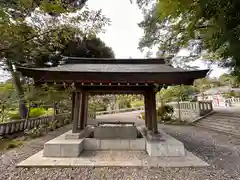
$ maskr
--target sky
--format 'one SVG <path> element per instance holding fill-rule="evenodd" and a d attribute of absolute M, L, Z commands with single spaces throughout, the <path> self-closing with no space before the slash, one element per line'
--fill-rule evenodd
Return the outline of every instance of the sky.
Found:
<path fill-rule="evenodd" d="M 145 54 L 140 52 L 137 48 L 139 40 L 143 36 L 143 31 L 137 25 L 143 18 L 141 11 L 135 3 L 131 4 L 129 0 L 121 0 L 116 1 L 110 0 L 88 0 L 87 4 L 89 8 L 97 10 L 102 9 L 103 14 L 110 18 L 112 22 L 111 21 L 111 26 L 107 27 L 106 33 L 100 35 L 101 39 L 109 46 L 113 48 L 116 58 L 126 58 L 130 57 L 135 58 L 144 58 Z M 218 77 L 222 74 L 227 72 L 227 70 L 222 68 L 217 67 L 217 65 L 213 65 L 211 68 L 213 70 L 209 77 Z M 199 66 L 201 70 L 202 69 L 206 69 L 210 68 L 201 60 L 198 60 L 191 64 L 195 66 Z M 183 49 L 177 54 L 184 56 L 188 54 L 188 51 Z"/>
<path fill-rule="evenodd" d="M 138 43 L 144 32 L 138 27 L 138 23 L 142 20 L 143 16 L 136 4 L 131 4 L 129 0 L 88 0 L 87 5 L 90 9 L 97 10 L 102 9 L 103 14 L 107 16 L 107 17 L 111 19 L 111 25 L 107 27 L 105 33 L 99 35 L 102 40 L 109 46 L 111 47 L 115 53 L 116 58 L 130 58 L 128 57 L 137 58 L 144 58 L 145 54 L 140 52 L 137 47 L 138 47 Z M 211 67 L 213 70 L 210 76 L 213 77 L 217 77 L 226 72 L 226 69 L 218 68 L 216 65 Z M 198 66 L 202 69 L 206 69 L 209 67 L 199 60 L 194 62 L 194 66 Z M 3 72 L 0 68 L 0 80 L 6 80 L 8 72 Z M 187 50 L 183 50 L 179 52 L 179 55 L 183 56 L 188 54 Z"/>
<path fill-rule="evenodd" d="M 141 29 L 138 27 L 137 23 L 141 21 L 142 16 L 141 12 L 135 4 L 131 4 L 129 0 L 88 0 L 87 3 L 88 7 L 95 10 L 102 9 L 104 15 L 111 19 L 111 26 L 107 26 L 107 32 L 100 35 L 101 39 L 109 46 L 113 48 L 114 51 L 117 58 L 129 58 L 129 56 L 142 58 L 145 56 L 137 49 L 138 45 L 138 42 L 143 33 Z"/>

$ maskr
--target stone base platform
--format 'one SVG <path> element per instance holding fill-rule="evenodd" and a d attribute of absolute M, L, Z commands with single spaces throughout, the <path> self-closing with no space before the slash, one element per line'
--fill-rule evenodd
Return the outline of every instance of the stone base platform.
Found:
<path fill-rule="evenodd" d="M 20 167 L 59 167 L 57 166 L 64 167 L 84 166 L 95 167 L 111 166 L 124 167 L 129 166 L 142 167 L 146 166 L 155 167 L 198 167 L 207 166 L 206 163 L 191 153 L 186 151 L 183 143 L 175 139 L 171 136 L 162 132 L 158 136 L 145 133 L 144 129 L 138 126 L 138 132 L 142 135 L 135 139 L 104 139 L 94 138 L 94 136 L 90 135 L 91 129 L 88 131 L 83 131 L 84 137 L 76 139 L 77 136 L 70 131 L 63 134 L 49 141 L 44 144 L 44 150 L 36 154 L 19 164 Z"/>
<path fill-rule="evenodd" d="M 24 167 L 33 168 L 37 167 L 41 168 L 52 167 L 179 167 L 177 168 L 184 167 L 205 167 L 210 165 L 200 159 L 190 152 L 186 151 L 186 156 L 176 157 L 152 157 L 148 155 L 145 151 L 83 151 L 80 157 L 72 158 L 65 158 L 43 157 L 43 151 L 41 151 L 23 161 L 16 166 L 19 167 Z"/>
<path fill-rule="evenodd" d="M 68 139 L 64 138 L 71 132 L 67 132 L 49 141 L 44 144 L 43 156 L 48 157 L 78 157 L 82 151 L 84 147 L 84 138 L 80 139 Z"/>
<path fill-rule="evenodd" d="M 186 152 L 183 143 L 177 140 L 171 136 L 163 132 L 161 132 L 159 136 L 160 137 L 152 138 L 146 137 L 146 150 L 149 155 L 152 156 L 168 157 L 185 156 L 186 154 Z"/>
<path fill-rule="evenodd" d="M 137 150 L 141 151 L 146 149 L 146 139 L 142 137 L 143 138 L 131 139 L 106 139 L 88 138 L 84 138 L 76 139 L 76 136 L 70 131 L 67 132 L 49 141 L 44 144 L 43 156 L 46 157 L 78 157 L 80 156 L 82 151 L 85 150 L 89 150 L 93 151 L 98 150 L 133 150 L 133 151 Z M 67 139 L 72 136 L 73 138 L 71 139 Z"/>

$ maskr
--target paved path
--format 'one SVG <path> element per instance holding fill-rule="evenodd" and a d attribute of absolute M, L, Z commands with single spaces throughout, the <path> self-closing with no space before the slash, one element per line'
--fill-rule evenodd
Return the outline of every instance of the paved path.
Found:
<path fill-rule="evenodd" d="M 16 168 L 15 164 L 27 158 L 43 148 L 43 143 L 67 131 L 72 127 L 69 125 L 52 132 L 45 136 L 31 141 L 22 147 L 11 150 L 0 156 L 0 179 L 9 180 L 70 180 L 74 179 L 89 180 L 96 180 L 100 179 L 109 180 L 240 180 L 240 139 L 235 138 L 227 135 L 196 127 L 190 126 L 166 126 L 160 125 L 159 127 L 184 143 L 187 149 L 210 164 L 210 167 L 206 168 L 155 168 L 151 169 L 145 168 L 68 168 L 33 168 L 29 169 L 25 168 Z M 136 111 L 132 113 L 125 113 L 118 115 L 112 115 L 102 116 L 101 119 L 107 119 L 124 117 L 133 118 Z"/>
<path fill-rule="evenodd" d="M 118 121 L 125 122 L 135 122 L 135 124 L 140 125 L 145 123 L 144 120 L 142 120 L 138 119 L 138 117 L 142 111 L 134 111 L 132 112 L 127 112 L 115 114 L 109 114 L 97 116 L 97 119 L 95 120 L 88 121 L 88 124 L 97 124 L 97 123 L 102 121 L 109 122 L 114 122 Z"/>
<path fill-rule="evenodd" d="M 239 115 L 240 117 L 240 106 L 236 106 L 234 107 L 229 107 L 231 108 L 227 107 L 228 108 L 222 107 L 214 107 L 214 111 L 223 113 L 233 115 Z"/>

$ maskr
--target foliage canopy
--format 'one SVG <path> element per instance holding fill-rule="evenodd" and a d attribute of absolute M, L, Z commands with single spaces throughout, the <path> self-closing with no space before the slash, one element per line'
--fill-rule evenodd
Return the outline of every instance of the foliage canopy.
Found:
<path fill-rule="evenodd" d="M 196 56 L 205 54 L 211 60 L 220 60 L 219 63 L 224 66 L 232 68 L 239 77 L 240 70 L 240 40 L 239 42 L 240 34 L 240 17 L 239 13 L 240 5 L 240 0 L 156 0 L 137 0 L 145 15 L 144 19 L 140 24 L 144 31 L 144 35 L 139 44 L 140 48 L 149 48 L 155 45 L 158 46 L 161 55 L 169 55 L 175 54 L 183 47 L 187 47 L 191 49 L 191 56 Z"/>

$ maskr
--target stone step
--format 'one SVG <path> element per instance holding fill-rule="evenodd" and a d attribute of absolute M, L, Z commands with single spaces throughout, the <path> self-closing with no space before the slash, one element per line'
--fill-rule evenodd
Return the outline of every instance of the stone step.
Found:
<path fill-rule="evenodd" d="M 105 139 L 89 138 L 85 138 L 84 141 L 84 149 L 87 150 L 145 150 L 146 142 L 145 138 L 131 139 Z"/>
<path fill-rule="evenodd" d="M 236 126 L 240 125 L 240 121 L 235 121 L 227 120 L 229 121 L 223 120 L 214 119 L 216 120 L 207 119 L 205 119 L 200 122 L 198 123 L 214 123 L 219 124 L 232 125 Z"/>
<path fill-rule="evenodd" d="M 201 127 L 208 129 L 214 130 L 215 131 L 222 132 L 236 136 L 240 137 L 240 114 L 235 114 L 230 112 L 225 113 L 221 112 L 215 112 L 215 113 L 207 117 L 202 119 L 195 124 L 196 126 Z"/>
<path fill-rule="evenodd" d="M 215 113 L 211 116 L 224 117 L 222 118 L 229 117 L 236 118 L 240 118 L 240 114 L 226 113 Z"/>
<path fill-rule="evenodd" d="M 210 129 L 214 131 L 221 132 L 228 134 L 233 135 L 237 137 L 240 137 L 240 132 L 239 131 L 235 132 L 224 129 L 220 129 L 215 127 L 211 127 L 199 125 L 196 126 L 206 129 Z"/>
<path fill-rule="evenodd" d="M 209 116 L 201 120 L 196 123 L 196 126 L 201 127 L 208 129 L 233 135 L 239 137 L 240 137 L 240 117 L 235 116 L 231 116 L 231 114 L 224 114 L 216 113 L 214 114 Z"/>
<path fill-rule="evenodd" d="M 230 120 L 239 121 L 240 123 L 240 117 L 236 117 L 226 116 L 225 117 L 212 115 L 213 116 L 209 116 L 205 119 L 213 119 L 226 120 Z"/>
<path fill-rule="evenodd" d="M 219 121 L 213 120 L 215 121 L 207 120 L 206 121 L 204 120 L 197 123 L 198 124 L 210 124 L 223 126 L 238 127 L 240 124 L 239 122 L 234 122 L 228 121 L 230 122 L 223 121 Z"/>
<path fill-rule="evenodd" d="M 233 124 L 237 125 L 240 124 L 240 121 L 239 120 L 235 121 L 237 120 L 230 120 L 232 119 L 227 120 L 219 119 L 203 119 L 201 122 L 205 123 L 210 122 L 218 123 L 227 124 L 232 124 L 235 125 Z"/>
<path fill-rule="evenodd" d="M 200 124 L 197 126 L 201 125 L 199 126 L 207 127 L 211 127 L 219 129 L 223 129 L 229 131 L 240 131 L 239 127 L 228 125 L 219 124 L 209 123 L 203 123 L 205 124 Z"/>
<path fill-rule="evenodd" d="M 240 132 L 240 131 L 239 127 L 228 125 L 219 124 L 209 123 L 200 123 L 196 125 L 198 126 L 208 128 L 218 129 L 220 130 L 232 132 Z"/>
<path fill-rule="evenodd" d="M 82 151 L 84 146 L 84 139 L 74 139 L 68 140 L 70 139 L 65 139 L 65 135 L 69 132 L 67 132 L 49 141 L 44 144 L 43 156 L 46 157 L 78 157 Z"/>

